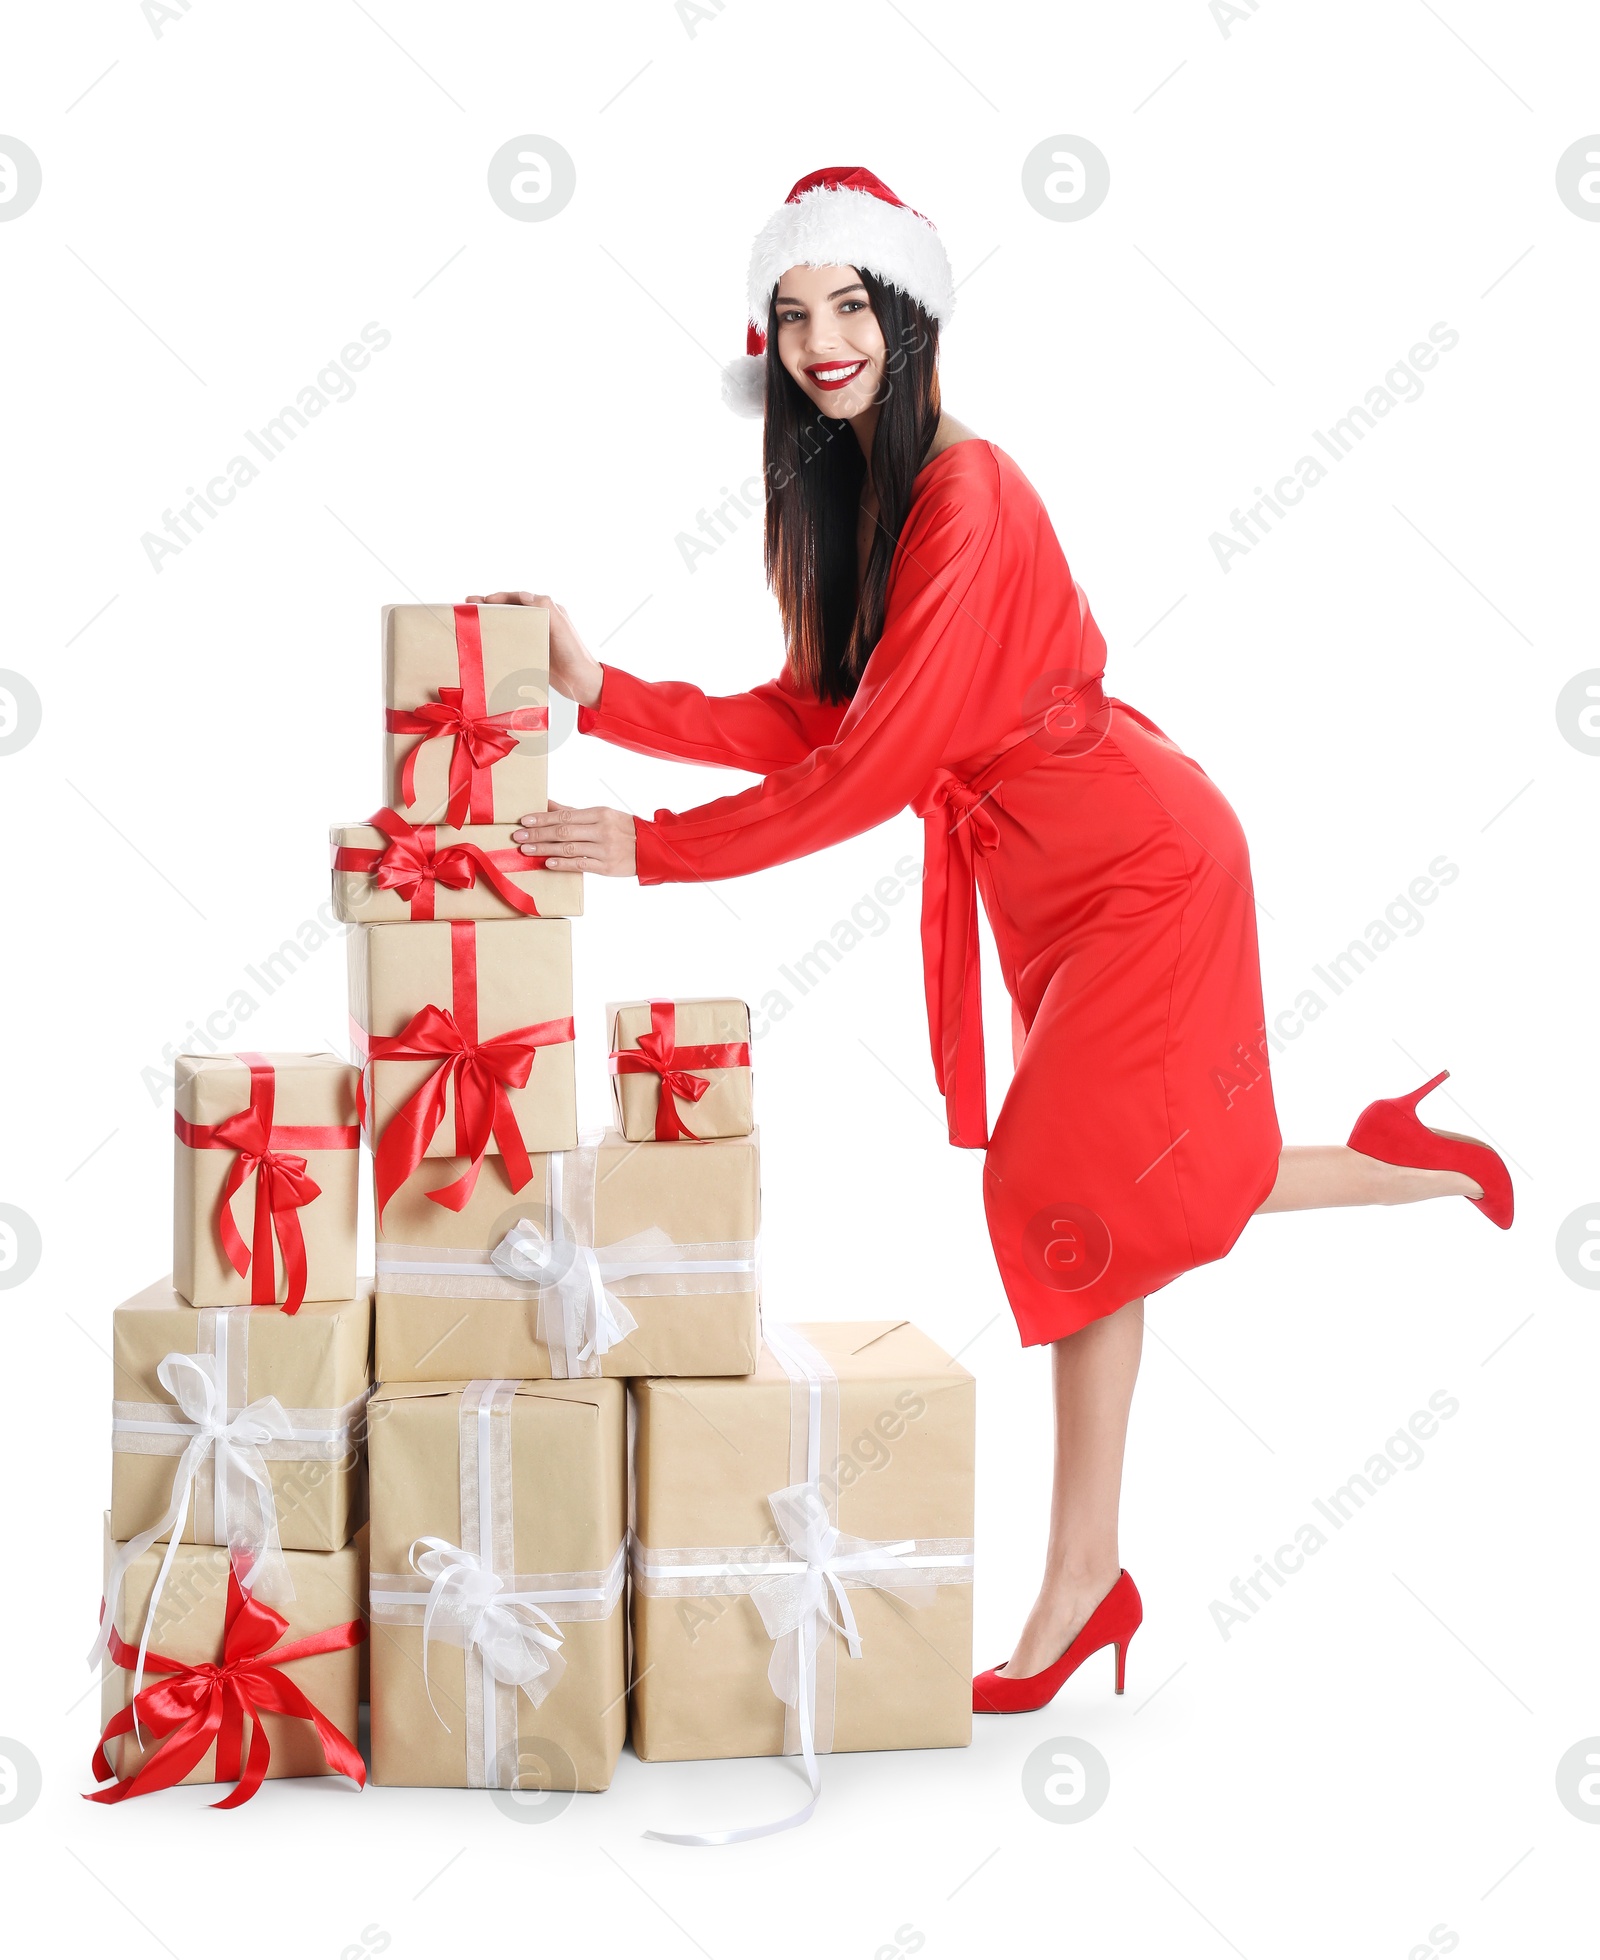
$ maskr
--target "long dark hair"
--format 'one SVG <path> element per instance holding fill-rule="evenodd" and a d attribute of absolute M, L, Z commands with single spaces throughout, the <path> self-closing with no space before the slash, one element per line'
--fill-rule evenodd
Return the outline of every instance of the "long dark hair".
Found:
<path fill-rule="evenodd" d="M 916 300 L 860 267 L 859 271 L 888 351 L 870 463 L 878 502 L 878 522 L 865 568 L 858 571 L 856 533 L 868 465 L 847 419 L 833 419 L 816 410 L 777 355 L 777 308 L 770 308 L 767 329 L 764 461 L 766 486 L 765 567 L 783 617 L 790 667 L 796 678 L 825 702 L 850 700 L 882 630 L 892 553 L 912 500 L 913 486 L 940 419 L 937 324 Z"/>

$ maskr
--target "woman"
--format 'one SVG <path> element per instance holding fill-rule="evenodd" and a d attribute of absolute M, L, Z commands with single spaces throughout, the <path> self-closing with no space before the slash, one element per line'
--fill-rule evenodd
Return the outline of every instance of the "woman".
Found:
<path fill-rule="evenodd" d="M 1415 1105 L 1436 1083 L 1365 1110 L 1345 1146 L 1282 1147 L 1271 1096 L 1248 851 L 1235 814 L 1202 770 L 1141 713 L 1102 691 L 1105 645 L 1035 493 L 1011 459 L 940 410 L 937 335 L 953 309 L 951 270 L 935 231 L 864 169 L 830 169 L 802 180 L 755 242 L 746 359 L 728 371 L 727 398 L 765 414 L 766 565 L 787 629 L 785 672 L 747 694 L 711 699 L 690 684 L 645 682 L 592 658 L 563 610 L 542 595 L 496 592 L 487 601 L 551 607 L 551 685 L 579 703 L 579 728 L 640 752 L 756 771 L 764 780 L 739 794 L 649 821 L 600 807 L 528 815 L 515 839 L 549 866 L 662 883 L 743 875 L 854 836 L 909 806 L 925 817 L 924 958 L 934 1064 L 954 1144 L 986 1148 L 984 1199 L 994 1251 L 1024 1344 L 1051 1344 L 1056 1425 L 1053 1501 L 1044 1584 L 1008 1662 L 974 1682 L 977 1711 L 1041 1707 L 1088 1654 L 1115 1645 L 1117 1692 L 1141 1603 L 1118 1554 L 1117 1515 L 1127 1418 L 1141 1348 L 1144 1296 L 1187 1270 L 1225 1255 L 1253 1213 L 1464 1195 L 1502 1227 L 1512 1222 L 1506 1166 L 1488 1146 L 1422 1126 Z M 1013 1005 L 1015 1071 L 991 1139 L 985 1113 L 975 893 L 981 892 Z"/>

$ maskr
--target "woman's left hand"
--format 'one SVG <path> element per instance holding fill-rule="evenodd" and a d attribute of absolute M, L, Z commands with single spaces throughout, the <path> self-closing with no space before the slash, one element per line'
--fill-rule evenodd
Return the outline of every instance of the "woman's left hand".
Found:
<path fill-rule="evenodd" d="M 543 858 L 545 869 L 624 877 L 636 875 L 636 839 L 633 817 L 606 807 L 579 809 L 553 803 L 547 812 L 526 815 L 511 836 L 524 855 Z"/>

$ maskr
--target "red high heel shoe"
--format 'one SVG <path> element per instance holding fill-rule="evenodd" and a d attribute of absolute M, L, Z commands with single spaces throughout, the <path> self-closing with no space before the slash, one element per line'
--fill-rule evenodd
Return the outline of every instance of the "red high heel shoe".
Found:
<path fill-rule="evenodd" d="M 1378 1160 L 1400 1166 L 1460 1171 L 1479 1183 L 1484 1196 L 1469 1201 L 1501 1229 L 1509 1229 L 1513 1220 L 1513 1191 L 1508 1169 L 1499 1155 L 1488 1145 L 1457 1133 L 1434 1130 L 1421 1122 L 1416 1113 L 1417 1103 L 1450 1075 L 1446 1069 L 1407 1096 L 1376 1101 L 1361 1112 L 1347 1141 L 1349 1147 Z"/>
<path fill-rule="evenodd" d="M 1111 1644 L 1116 1648 L 1115 1693 L 1124 1693 L 1126 1649 L 1142 1620 L 1142 1601 L 1130 1575 L 1124 1570 L 1063 1653 L 1052 1665 L 1034 1675 L 1016 1677 L 1000 1675 L 994 1668 L 980 1673 L 973 1682 L 973 1709 L 975 1713 L 1027 1712 L 1043 1707 L 1053 1698 L 1068 1677 L 1092 1654 Z"/>

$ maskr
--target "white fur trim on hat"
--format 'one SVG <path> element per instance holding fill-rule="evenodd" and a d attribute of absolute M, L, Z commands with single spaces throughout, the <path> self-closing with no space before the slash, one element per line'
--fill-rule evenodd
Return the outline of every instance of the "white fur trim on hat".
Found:
<path fill-rule="evenodd" d="M 724 365 L 722 372 L 722 398 L 725 404 L 737 414 L 751 419 L 764 416 L 766 396 L 766 360 L 764 355 L 740 355 Z"/>
<path fill-rule="evenodd" d="M 866 270 L 914 298 L 941 327 L 951 318 L 956 301 L 950 261 L 934 227 L 908 207 L 888 203 L 868 191 L 821 186 L 812 189 L 779 209 L 756 236 L 748 277 L 749 320 L 765 331 L 772 296 L 783 273 L 793 266 L 849 265 Z"/>

